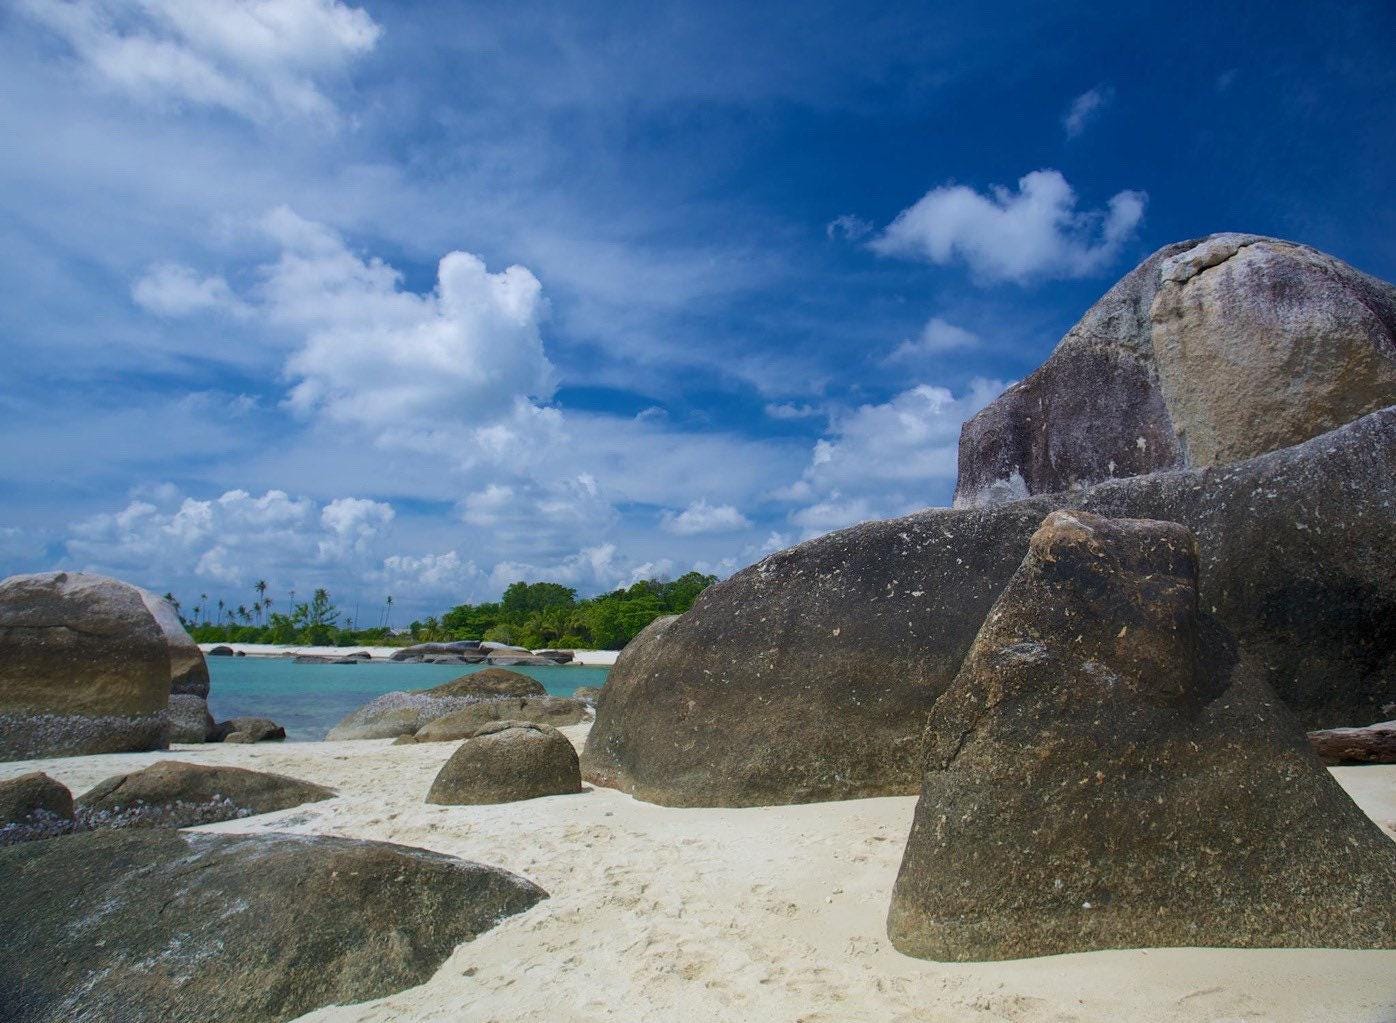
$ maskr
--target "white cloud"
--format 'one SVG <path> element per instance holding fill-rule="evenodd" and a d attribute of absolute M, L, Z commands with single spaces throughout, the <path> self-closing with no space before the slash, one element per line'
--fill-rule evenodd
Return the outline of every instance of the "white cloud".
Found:
<path fill-rule="evenodd" d="M 938 317 L 933 317 L 925 325 L 917 337 L 903 342 L 887 358 L 887 362 L 913 361 L 931 355 L 977 347 L 979 343 L 978 335 Z"/>
<path fill-rule="evenodd" d="M 410 592 L 415 596 L 443 594 L 463 601 L 478 590 L 486 575 L 472 561 L 464 559 L 453 549 L 439 554 L 426 554 L 421 556 L 392 555 L 384 559 L 381 576 L 388 592 Z"/>
<path fill-rule="evenodd" d="M 503 562 L 496 565 L 490 575 L 490 583 L 495 592 L 500 592 L 511 583 L 517 581 L 553 581 L 569 584 L 583 591 L 608 590 L 626 586 L 642 579 L 667 576 L 673 572 L 673 562 L 667 558 L 637 563 L 622 554 L 614 543 L 602 543 L 549 563 Z"/>
<path fill-rule="evenodd" d="M 389 526 L 395 515 L 393 508 L 388 504 L 360 498 L 338 498 L 326 505 L 321 512 L 320 521 L 328 535 L 318 543 L 320 559 L 327 560 L 344 557 L 351 553 L 363 554 L 369 550 L 371 542 Z"/>
<path fill-rule="evenodd" d="M 772 495 L 785 501 L 808 502 L 791 513 L 791 522 L 802 528 L 806 537 L 868 519 L 891 516 L 948 501 L 957 470 L 958 439 L 961 424 L 1003 390 L 1003 382 L 978 379 L 958 398 L 947 388 L 922 384 L 902 392 L 883 404 L 865 405 L 835 419 L 830 435 L 816 442 L 808 467 L 798 481 Z"/>
<path fill-rule="evenodd" d="M 21 0 L 20 9 L 68 42 L 80 64 L 99 82 L 141 101 L 178 103 L 222 108 L 254 120 L 334 119 L 334 106 L 323 90 L 324 80 L 342 72 L 349 61 L 373 48 L 382 30 L 364 10 L 331 0 Z"/>
<path fill-rule="evenodd" d="M 1073 139 L 1081 135 L 1087 127 L 1112 100 L 1114 95 L 1114 89 L 1108 86 L 1097 86 L 1076 97 L 1062 118 L 1063 127 L 1068 138 Z"/>
<path fill-rule="evenodd" d="M 173 263 L 157 263 L 149 267 L 144 275 L 132 287 L 132 297 L 137 304 L 156 315 L 174 317 L 179 317 L 207 311 L 222 311 L 237 316 L 246 316 L 251 310 L 237 296 L 222 276 L 202 276 L 193 268 Z"/>
<path fill-rule="evenodd" d="M 701 534 L 732 532 L 750 528 L 751 522 L 733 505 L 713 505 L 702 499 L 693 502 L 681 513 L 665 512 L 661 517 L 661 527 L 667 532 L 680 536 L 689 536 Z"/>
<path fill-rule="evenodd" d="M 821 408 L 808 404 L 786 403 L 767 403 L 764 408 L 766 415 L 773 419 L 787 421 L 816 417 L 822 414 Z"/>
<path fill-rule="evenodd" d="M 857 215 L 846 214 L 838 217 L 828 223 L 825 229 L 826 235 L 830 240 L 839 239 L 850 241 L 856 241 L 868 235 L 873 229 L 873 225 Z"/>
<path fill-rule="evenodd" d="M 1007 280 L 1021 283 L 1038 278 L 1075 278 L 1091 274 L 1110 264 L 1141 221 L 1147 196 L 1139 191 L 1121 191 L 1111 198 L 1105 211 L 1077 211 L 1077 197 L 1063 175 L 1052 168 L 1030 172 L 1019 180 L 1017 192 L 996 185 L 987 196 L 962 185 L 944 185 L 931 190 L 912 206 L 902 211 L 869 245 L 880 254 L 925 260 L 941 265 L 961 260 L 982 281 Z"/>

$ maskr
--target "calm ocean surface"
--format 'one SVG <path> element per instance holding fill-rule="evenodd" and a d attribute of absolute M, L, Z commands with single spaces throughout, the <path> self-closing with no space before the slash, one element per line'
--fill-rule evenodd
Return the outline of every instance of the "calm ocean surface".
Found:
<path fill-rule="evenodd" d="M 357 665 L 295 664 L 289 658 L 211 657 L 207 659 L 211 677 L 210 710 L 217 721 L 239 716 L 269 717 L 285 728 L 289 740 L 320 740 L 342 717 L 385 692 L 429 687 L 483 669 L 484 665 L 443 665 L 372 662 Z M 603 686 L 609 669 L 605 667 L 519 667 L 508 668 L 538 680 L 551 695 L 570 696 L 578 686 Z"/>

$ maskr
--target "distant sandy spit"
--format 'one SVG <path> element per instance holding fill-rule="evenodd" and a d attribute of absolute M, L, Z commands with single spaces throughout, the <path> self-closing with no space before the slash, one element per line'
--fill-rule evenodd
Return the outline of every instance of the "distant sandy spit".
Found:
<path fill-rule="evenodd" d="M 990 964 L 938 964 L 900 956 L 885 939 L 884 918 L 915 801 L 906 797 L 749 809 L 671 809 L 645 804 L 613 790 L 590 788 L 582 794 L 485 807 L 428 807 L 422 797 L 455 743 L 391 746 L 385 741 L 183 746 L 166 753 L 117 754 L 0 764 L 0 779 L 40 768 L 80 792 L 106 777 L 168 758 L 276 771 L 334 787 L 338 798 L 200 830 L 329 834 L 398 842 L 505 867 L 542 885 L 552 897 L 454 952 L 426 984 L 373 1002 L 321 1009 L 302 1018 L 323 1023 L 357 1021 L 604 1021 L 870 1023 L 1067 1023 L 1237 1023 L 1389 1023 L 1396 1018 L 1396 951 L 1166 949 L 1103 952 Z M 1336 778 L 1368 814 L 1396 838 L 1396 767 L 1335 768 Z M 580 747 L 589 725 L 563 729 Z"/>
<path fill-rule="evenodd" d="M 402 648 L 391 646 L 305 646 L 247 643 L 203 643 L 198 646 L 206 654 L 215 647 L 225 647 L 248 656 L 269 657 L 315 656 L 332 657 L 343 657 L 356 652 L 366 652 L 376 659 L 386 659 Z M 574 658 L 571 664 L 582 666 L 612 666 L 619 655 L 619 651 L 601 650 L 572 650 Z"/>

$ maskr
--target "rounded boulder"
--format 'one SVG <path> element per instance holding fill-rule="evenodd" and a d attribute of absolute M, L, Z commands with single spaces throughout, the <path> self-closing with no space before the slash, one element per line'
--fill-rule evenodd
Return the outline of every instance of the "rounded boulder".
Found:
<path fill-rule="evenodd" d="M 515 721 L 498 721 L 483 726 L 460 746 L 439 772 L 425 801 L 440 805 L 470 805 L 499 803 L 581 792 L 581 781 L 578 757 L 570 741 L 559 730 L 544 724 Z"/>

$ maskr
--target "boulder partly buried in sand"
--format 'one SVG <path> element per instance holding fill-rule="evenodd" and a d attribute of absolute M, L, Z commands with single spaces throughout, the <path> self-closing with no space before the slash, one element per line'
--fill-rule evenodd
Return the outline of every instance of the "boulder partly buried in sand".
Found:
<path fill-rule="evenodd" d="M 889 936 L 903 953 L 938 960 L 993 960 L 1115 948 L 1186 946 L 1374 948 L 1396 946 L 1396 912 L 1386 895 L 1396 883 L 1396 846 L 1357 808 L 1310 752 L 1297 725 L 1268 689 L 1258 667 L 1198 605 L 1194 540 L 1181 525 L 1061 512 L 1050 515 L 1031 539 L 1027 556 L 989 613 L 954 683 L 934 708 L 927 731 L 926 771 L 889 914 Z"/>
<path fill-rule="evenodd" d="M 39 818 L 49 818 L 55 820 L 71 820 L 74 815 L 74 803 L 70 790 L 43 772 L 30 772 L 0 782 L 0 830 L 12 825 L 21 825 Z"/>
<path fill-rule="evenodd" d="M 1226 465 L 1302 442 L 1396 401 L 1396 286 L 1365 275 L 1332 256 L 1302 245 L 1256 235 L 1225 233 L 1171 245 L 1157 251 L 1117 284 L 1070 330 L 1044 365 L 965 423 L 961 435 L 956 507 L 980 506 L 1174 468 Z"/>
<path fill-rule="evenodd" d="M 415 741 L 422 742 L 458 740 L 471 737 L 485 724 L 505 720 L 544 724 L 559 728 L 578 724 L 586 720 L 588 715 L 587 705 L 582 700 L 548 696 L 534 696 L 519 698 L 503 698 L 479 702 L 431 721 L 415 733 Z"/>
<path fill-rule="evenodd" d="M 58 572 L 10 577 L 0 582 L 0 760 L 157 749 L 167 745 L 165 711 L 171 688 L 171 657 L 168 637 L 138 588 L 111 578 L 91 574 Z"/>
<path fill-rule="evenodd" d="M 211 740 L 237 744 L 249 744 L 264 741 L 280 741 L 286 738 L 285 728 L 268 719 L 255 717 L 238 717 L 216 724 Z"/>
<path fill-rule="evenodd" d="M 1396 577 L 1391 568 L 1396 537 L 1396 408 L 1379 411 L 1314 440 L 1223 468 L 1177 471 L 1103 483 L 1089 489 L 980 509 L 941 509 L 852 527 L 777 553 L 705 590 L 682 617 L 657 621 L 627 646 L 607 678 L 583 758 L 586 778 L 668 806 L 758 805 L 914 793 L 920 787 L 920 735 L 932 704 L 953 680 L 992 603 L 1019 565 L 1029 538 L 1047 513 L 1064 506 L 1106 515 L 1179 521 L 1195 533 L 1201 556 L 1201 602 L 1254 654 L 1279 697 L 1309 728 L 1380 719 L 1380 708 L 1396 699 Z"/>
<path fill-rule="evenodd" d="M 287 776 L 232 767 L 199 765 L 178 761 L 161 761 L 141 770 L 106 779 L 78 798 L 77 805 L 94 827 L 103 817 L 121 821 L 123 826 L 152 827 L 183 827 L 272 812 L 334 797 L 334 790 Z"/>
<path fill-rule="evenodd" d="M 425 800 L 429 803 L 448 805 L 493 804 L 582 791 L 578 759 L 574 747 L 562 733 L 548 725 L 506 720 L 485 725 L 459 747 L 437 775 Z"/>
<path fill-rule="evenodd" d="M 361 739 L 393 738 L 414 733 L 434 720 L 484 701 L 508 697 L 546 696 L 546 689 L 535 680 L 519 673 L 492 667 L 468 674 L 427 689 L 387 693 L 349 714 L 328 732 L 327 739 L 334 741 Z"/>
<path fill-rule="evenodd" d="M 97 1023 L 278 1023 L 324 1005 L 352 1003 L 385 996 L 428 980 L 454 948 L 546 898 L 546 891 L 506 871 L 407 846 L 323 836 L 202 834 L 173 831 L 102 831 L 0 849 L 0 901 L 12 919 L 25 921 L 0 942 L 0 1012 L 9 1023 L 58 1023 L 78 1018 Z"/>

